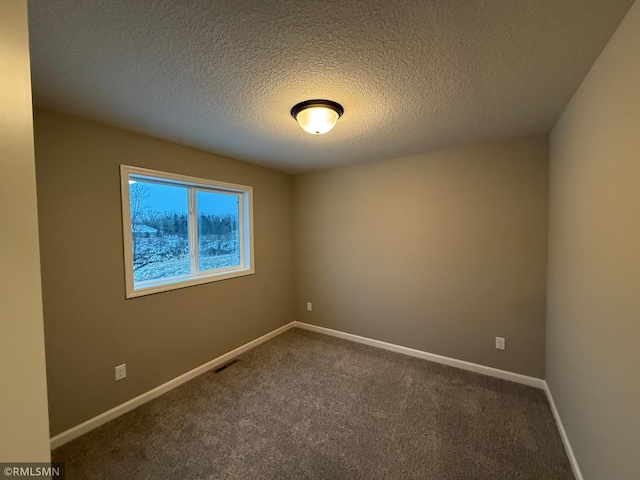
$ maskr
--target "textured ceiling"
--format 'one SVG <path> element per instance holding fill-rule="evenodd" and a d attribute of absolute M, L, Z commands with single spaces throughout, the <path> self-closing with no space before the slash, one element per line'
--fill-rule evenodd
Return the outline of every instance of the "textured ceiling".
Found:
<path fill-rule="evenodd" d="M 293 173 L 423 152 L 476 142 L 549 131 L 634 0 L 415 0 L 319 1 L 209 0 L 29 0 L 29 11 L 34 99 L 36 105 Z M 341 103 L 346 111 L 332 132 L 316 137 L 305 133 L 288 114 L 294 104 L 311 98 L 327 98 Z"/>

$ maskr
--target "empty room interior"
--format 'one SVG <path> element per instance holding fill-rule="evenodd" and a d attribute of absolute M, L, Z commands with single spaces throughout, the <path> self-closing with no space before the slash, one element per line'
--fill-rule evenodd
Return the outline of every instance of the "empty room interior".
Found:
<path fill-rule="evenodd" d="M 640 1 L 626 0 L 376 0 L 343 2 L 164 0 L 0 0 L 0 308 L 0 457 L 4 478 L 30 478 L 47 466 L 50 479 L 506 479 L 640 480 Z"/>

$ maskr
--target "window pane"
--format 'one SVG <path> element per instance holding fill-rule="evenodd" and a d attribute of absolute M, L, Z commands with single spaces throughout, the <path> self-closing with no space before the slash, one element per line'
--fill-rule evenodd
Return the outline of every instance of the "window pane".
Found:
<path fill-rule="evenodd" d="M 133 264 L 134 282 L 138 282 L 186 275 L 190 275 L 190 262 L 188 240 L 188 223 L 187 188 L 179 186 L 167 185 L 129 179 L 131 225 L 133 245 Z"/>
<path fill-rule="evenodd" d="M 196 191 L 196 201 L 198 224 L 198 237 L 199 269 L 203 271 L 240 265 L 239 218 L 238 195 L 216 192 Z"/>

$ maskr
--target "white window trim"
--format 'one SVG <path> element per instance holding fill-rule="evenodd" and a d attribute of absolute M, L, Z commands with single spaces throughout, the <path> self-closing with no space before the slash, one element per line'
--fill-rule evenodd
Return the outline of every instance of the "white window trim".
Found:
<path fill-rule="evenodd" d="M 126 299 L 128 299 L 237 277 L 254 274 L 253 201 L 253 189 L 249 186 L 223 182 L 125 165 L 120 165 L 122 209 L 124 259 Z M 195 205 L 195 190 L 220 191 L 237 194 L 239 198 L 239 225 L 243 225 L 243 231 L 240 240 L 240 266 L 218 269 L 213 273 L 166 278 L 142 282 L 143 286 L 135 288 L 133 272 L 133 241 L 130 214 L 129 175 L 144 177 L 164 183 L 172 183 L 183 186 L 191 187 L 188 191 L 194 198 L 189 199 L 188 205 Z M 197 229 L 197 223 L 195 207 L 188 212 L 190 229 Z M 191 262 L 197 262 L 198 250 L 197 246 L 191 246 Z M 192 231 L 191 238 L 196 238 Z"/>

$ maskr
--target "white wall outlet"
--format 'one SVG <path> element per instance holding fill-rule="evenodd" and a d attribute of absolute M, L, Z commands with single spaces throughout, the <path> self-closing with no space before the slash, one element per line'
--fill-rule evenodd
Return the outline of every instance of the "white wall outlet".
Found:
<path fill-rule="evenodd" d="M 118 381 L 124 379 L 126 376 L 126 364 L 121 364 L 123 365 L 116 366 L 115 369 L 115 380 Z"/>
<path fill-rule="evenodd" d="M 312 311 L 312 304 L 311 302 L 307 302 L 307 311 Z"/>
<path fill-rule="evenodd" d="M 496 349 L 505 350 L 505 338 L 503 337 L 496 337 L 495 340 L 495 347 Z"/>

